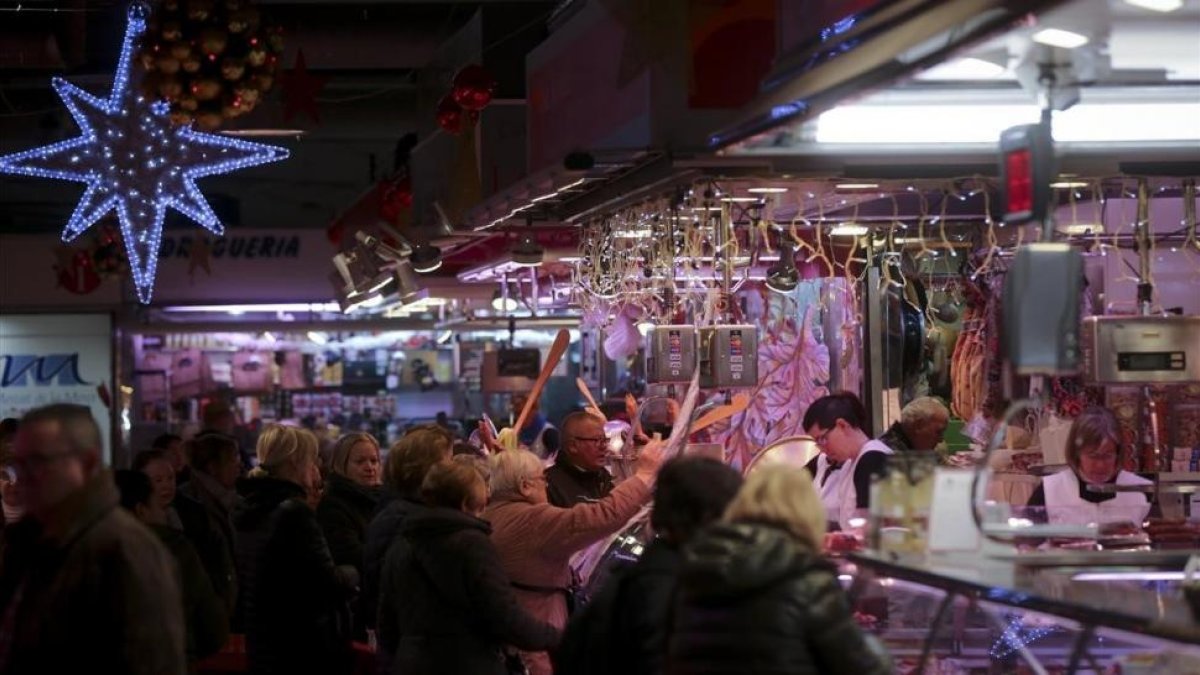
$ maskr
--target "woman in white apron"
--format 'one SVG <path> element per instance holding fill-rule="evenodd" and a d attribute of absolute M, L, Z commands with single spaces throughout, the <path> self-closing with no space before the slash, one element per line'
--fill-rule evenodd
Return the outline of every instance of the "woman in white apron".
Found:
<path fill-rule="evenodd" d="M 1119 425 L 1112 413 L 1101 407 L 1090 407 L 1074 421 L 1068 435 L 1065 453 L 1070 468 L 1044 478 L 1029 500 L 1028 506 L 1045 506 L 1048 522 L 1073 524 L 1132 522 L 1140 525 L 1150 511 L 1149 495 L 1139 492 L 1104 493 L 1088 490 L 1087 484 L 1146 485 L 1152 482 L 1120 468 L 1124 459 L 1124 446 Z"/>
<path fill-rule="evenodd" d="M 828 522 L 835 523 L 843 530 L 852 529 L 855 516 L 864 517 L 869 506 L 869 488 L 871 477 L 882 472 L 888 455 L 892 454 L 892 449 L 880 441 L 871 439 L 863 430 L 866 416 L 861 402 L 853 394 L 839 393 L 820 398 L 809 407 L 802 422 L 804 429 L 815 441 L 821 452 L 807 467 L 812 474 L 827 513 Z"/>

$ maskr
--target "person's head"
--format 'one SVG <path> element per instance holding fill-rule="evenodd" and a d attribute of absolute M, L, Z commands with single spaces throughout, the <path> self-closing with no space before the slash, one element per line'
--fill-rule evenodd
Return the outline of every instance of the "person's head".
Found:
<path fill-rule="evenodd" d="M 802 425 L 806 433 L 812 437 L 822 452 L 835 462 L 843 462 L 857 457 L 863 445 L 869 440 L 865 432 L 866 424 L 866 414 L 862 404 L 854 394 L 844 392 L 825 396 L 818 399 L 808 408 L 802 421 Z"/>
<path fill-rule="evenodd" d="M 451 461 L 438 464 L 431 468 L 423 480 L 420 491 L 421 501 L 430 506 L 457 509 L 477 517 L 482 513 L 487 503 L 487 486 L 479 471 L 472 463 Z"/>
<path fill-rule="evenodd" d="M 436 415 L 436 423 L 442 426 L 446 426 L 448 423 L 448 414 L 444 411 L 439 411 Z"/>
<path fill-rule="evenodd" d="M 241 461 L 239 444 L 234 437 L 214 432 L 207 432 L 192 439 L 184 446 L 194 469 L 210 476 L 226 488 L 232 488 L 241 473 Z"/>
<path fill-rule="evenodd" d="M 580 468 L 590 471 L 599 471 L 604 467 L 608 453 L 608 439 L 604 432 L 603 422 L 596 416 L 585 412 L 575 412 L 565 417 L 562 427 L 562 448 L 571 462 Z"/>
<path fill-rule="evenodd" d="M 816 550 L 820 550 L 826 530 L 826 515 L 824 507 L 810 475 L 804 468 L 784 465 L 771 465 L 759 469 L 750 474 L 726 510 L 722 520 L 732 523 L 754 523 L 770 525 L 785 530 L 799 541 Z"/>
<path fill-rule="evenodd" d="M 52 404 L 29 412 L 22 418 L 14 446 L 13 461 L 18 474 L 19 493 L 29 512 L 36 518 L 43 521 L 51 510 L 81 488 L 102 469 L 102 444 L 101 433 L 88 407 L 74 404 Z"/>
<path fill-rule="evenodd" d="M 548 502 L 546 490 L 546 479 L 542 462 L 534 453 L 523 449 L 501 451 L 490 458 L 492 472 L 490 481 L 492 497 L 498 499 L 520 500 L 536 504 Z"/>
<path fill-rule="evenodd" d="M 451 455 L 453 439 L 446 430 L 436 425 L 424 425 L 412 428 L 398 441 L 392 445 L 387 460 L 384 473 L 385 483 L 398 494 L 413 499 L 419 498 L 420 489 L 426 475 L 434 465 L 447 461 Z"/>
<path fill-rule="evenodd" d="M 151 449 L 162 451 L 165 454 L 173 469 L 176 473 L 180 472 L 187 464 L 187 459 L 185 455 L 183 439 L 177 435 L 168 433 L 160 435 L 153 440 L 151 444 Z"/>
<path fill-rule="evenodd" d="M 369 486 L 377 486 L 382 484 L 382 473 L 380 463 L 380 450 L 377 441 L 368 433 L 357 432 L 343 435 L 334 446 L 330 461 L 330 467 L 333 472 L 343 476 L 360 485 Z"/>
<path fill-rule="evenodd" d="M 226 403 L 217 401 L 207 404 L 203 411 L 203 422 L 205 430 L 209 430 L 216 431 L 227 434 L 231 434 L 235 431 L 236 425 L 236 419 L 233 411 Z"/>
<path fill-rule="evenodd" d="M 466 441 L 455 441 L 452 447 L 452 455 L 456 457 L 461 456 L 470 456 L 485 459 L 486 455 L 476 446 Z"/>
<path fill-rule="evenodd" d="M 291 481 L 311 491 L 320 481 L 320 472 L 318 462 L 318 440 L 309 430 L 272 424 L 265 427 L 257 442 L 256 451 L 259 463 L 250 473 L 251 477 L 269 476 L 278 479 Z"/>
<path fill-rule="evenodd" d="M 175 472 L 166 454 L 161 450 L 152 449 L 139 452 L 135 457 L 133 463 L 133 470 L 142 472 L 150 479 L 154 492 L 154 497 L 157 505 L 165 510 L 169 507 L 175 497 L 176 489 Z"/>
<path fill-rule="evenodd" d="M 651 524 L 657 533 L 673 544 L 678 545 L 685 543 L 701 528 L 719 519 L 740 488 L 742 479 L 739 473 L 722 462 L 711 458 L 691 456 L 674 458 L 664 463 L 658 473 L 651 516 Z"/>
<path fill-rule="evenodd" d="M 511 410 L 513 417 L 519 416 L 530 398 L 527 392 L 519 392 L 512 395 L 510 403 Z M 532 421 L 533 417 L 538 414 L 540 407 L 540 400 L 534 399 L 531 405 L 528 420 Z"/>
<path fill-rule="evenodd" d="M 155 491 L 150 478 L 143 472 L 139 470 L 117 470 L 113 476 L 120 494 L 120 501 L 121 505 L 144 523 L 162 525 L 167 523 L 167 511 L 159 503 L 155 496 Z"/>
<path fill-rule="evenodd" d="M 901 425 L 914 450 L 932 450 L 942 442 L 949 423 L 949 411 L 939 399 L 932 397 L 920 397 L 910 402 L 901 410 Z"/>
<path fill-rule="evenodd" d="M 1067 435 L 1066 458 L 1068 463 L 1082 480 L 1091 483 L 1103 483 L 1113 479 L 1123 465 L 1124 451 L 1121 429 L 1114 415 L 1105 408 L 1097 407 L 1088 407 L 1074 421 Z"/>

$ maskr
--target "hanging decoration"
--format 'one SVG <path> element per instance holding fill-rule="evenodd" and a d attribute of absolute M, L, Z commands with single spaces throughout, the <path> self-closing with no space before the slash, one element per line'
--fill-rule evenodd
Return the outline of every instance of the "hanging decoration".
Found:
<path fill-rule="evenodd" d="M 454 99 L 452 95 L 447 95 L 440 100 L 436 109 L 436 120 L 439 127 L 444 131 L 451 134 L 459 134 L 467 123 L 473 124 L 474 120 L 470 112 L 466 111 Z"/>
<path fill-rule="evenodd" d="M 211 261 L 212 247 L 211 242 L 208 238 L 202 236 L 193 240 L 189 249 L 188 270 L 189 278 L 194 281 L 195 273 L 198 268 L 203 269 L 207 276 L 211 276 Z"/>
<path fill-rule="evenodd" d="M 265 23 L 260 13 L 249 0 L 164 0 L 150 15 L 136 58 L 145 71 L 141 84 L 142 95 L 149 99 L 167 99 L 172 119 L 181 124 L 195 122 L 201 129 L 212 130 L 230 120 L 251 112 L 273 87 L 283 44 L 282 28 Z"/>
<path fill-rule="evenodd" d="M 480 65 L 473 64 L 464 67 L 454 76 L 451 97 L 462 109 L 470 111 L 479 111 L 485 108 L 492 100 L 497 84 L 489 72 Z"/>
<path fill-rule="evenodd" d="M 319 108 L 317 98 L 328 82 L 328 77 L 312 75 L 307 68 L 306 60 L 302 49 L 297 51 L 296 61 L 292 70 L 281 73 L 280 77 L 282 90 L 284 119 L 289 122 L 299 113 L 303 113 L 315 123 L 320 124 Z"/>
<path fill-rule="evenodd" d="M 165 101 L 149 101 L 131 86 L 130 65 L 135 41 L 146 29 L 148 9 L 142 2 L 130 5 L 127 27 L 111 91 L 107 98 L 98 98 L 57 77 L 51 83 L 82 131 L 78 137 L 0 158 L 0 172 L 84 183 L 87 187 L 61 236 L 66 243 L 74 240 L 105 215 L 116 210 L 129 266 L 141 303 L 151 302 L 163 224 L 168 206 L 175 209 L 220 236 L 224 228 L 195 183 L 197 178 L 225 173 L 287 158 L 287 149 L 197 131 L 173 124 Z"/>
<path fill-rule="evenodd" d="M 88 251 L 60 244 L 55 250 L 56 261 L 54 268 L 58 286 L 71 293 L 79 295 L 89 294 L 97 289 L 101 283 L 101 279 L 94 267 L 91 255 Z"/>

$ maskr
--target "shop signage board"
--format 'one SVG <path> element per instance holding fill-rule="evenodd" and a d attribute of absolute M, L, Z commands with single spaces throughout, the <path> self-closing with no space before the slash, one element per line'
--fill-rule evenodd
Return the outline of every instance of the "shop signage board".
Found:
<path fill-rule="evenodd" d="M 311 271 L 332 269 L 331 259 L 336 251 L 321 229 L 258 229 L 230 227 L 224 237 L 213 237 L 198 229 L 181 227 L 167 229 L 162 237 L 153 305 L 198 303 L 309 302 L 330 300 L 332 293 L 326 274 L 316 274 Z M 106 279 L 90 292 L 81 294 L 62 287 L 55 266 L 55 250 L 62 244 L 56 234 L 20 235 L 0 235 L 0 309 L 11 311 L 16 308 L 114 307 L 121 302 L 121 279 Z"/>
<path fill-rule="evenodd" d="M 105 463 L 111 462 L 112 415 L 108 401 L 112 400 L 113 350 L 111 317 L 106 314 L 50 314 L 44 315 L 0 314 L 0 417 L 19 417 L 31 409 L 54 403 L 73 403 L 89 407 L 101 430 Z"/>

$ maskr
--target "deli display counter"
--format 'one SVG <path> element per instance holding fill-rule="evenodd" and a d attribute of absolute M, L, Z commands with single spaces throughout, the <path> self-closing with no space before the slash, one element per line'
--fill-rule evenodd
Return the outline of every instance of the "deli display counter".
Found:
<path fill-rule="evenodd" d="M 839 577 L 847 586 L 857 622 L 883 640 L 896 661 L 897 673 L 1200 673 L 1200 629 L 1185 590 L 1185 568 L 1194 551 L 1119 551 L 1016 556 L 1012 561 L 980 557 L 977 562 L 940 563 L 875 552 L 852 552 L 839 560 Z"/>

